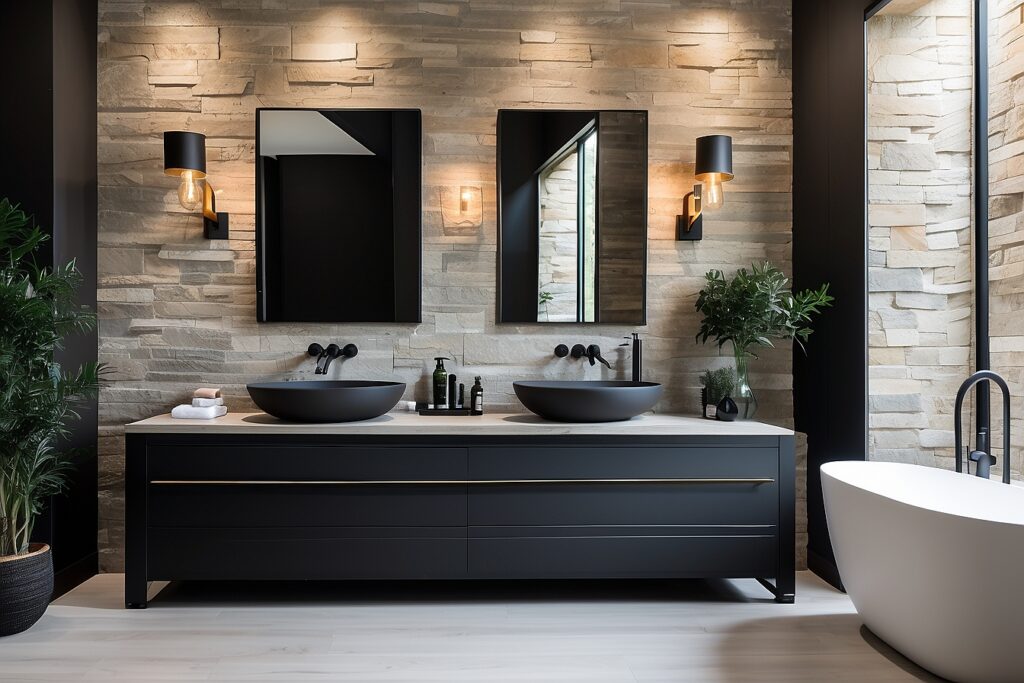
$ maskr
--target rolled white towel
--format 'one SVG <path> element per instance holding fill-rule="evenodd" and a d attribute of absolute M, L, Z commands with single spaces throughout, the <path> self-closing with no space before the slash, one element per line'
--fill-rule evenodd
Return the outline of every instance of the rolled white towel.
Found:
<path fill-rule="evenodd" d="M 218 406 L 214 406 L 198 407 L 190 405 L 179 405 L 172 409 L 171 414 L 172 418 L 187 419 L 203 419 L 207 420 L 217 418 L 226 415 L 227 411 L 227 407 L 222 405 Z"/>
<path fill-rule="evenodd" d="M 224 400 L 221 396 L 217 398 L 192 398 L 192 407 L 199 407 L 222 406 L 224 405 Z"/>

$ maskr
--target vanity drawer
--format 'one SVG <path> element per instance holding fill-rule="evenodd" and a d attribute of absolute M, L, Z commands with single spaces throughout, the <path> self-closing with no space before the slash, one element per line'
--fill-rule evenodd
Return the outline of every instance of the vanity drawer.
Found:
<path fill-rule="evenodd" d="M 495 482 L 487 484 L 469 484 L 469 522 L 470 526 L 628 525 L 742 525 L 777 524 L 778 518 L 777 450 L 766 448 L 661 448 L 579 447 L 535 449 L 511 448 L 470 449 L 470 480 Z"/>
<path fill-rule="evenodd" d="M 330 580 L 353 579 L 456 579 L 466 577 L 467 553 L 465 529 L 414 528 L 328 529 L 294 527 L 277 529 L 208 528 L 204 529 L 151 529 L 148 534 L 147 570 L 150 580 Z"/>
<path fill-rule="evenodd" d="M 777 541 L 772 536 L 606 536 L 600 537 L 576 536 L 569 533 L 561 537 L 473 538 L 469 539 L 469 575 L 475 578 L 539 578 L 556 579 L 585 578 L 653 578 L 774 576 Z"/>
<path fill-rule="evenodd" d="M 470 485 L 468 516 L 470 526 L 625 525 L 747 525 L 776 524 L 778 519 L 778 492 L 775 483 L 609 483 L 580 481 L 573 483 L 531 483 Z"/>
<path fill-rule="evenodd" d="M 274 445 L 265 443 L 248 445 L 230 444 L 189 444 L 157 443 L 147 448 L 147 472 L 149 481 L 203 480 L 208 481 L 250 481 L 255 480 L 300 481 L 378 480 L 382 481 L 437 480 L 465 480 L 467 472 L 467 452 L 465 448 L 425 447 L 382 447 L 351 445 Z"/>
<path fill-rule="evenodd" d="M 148 523 L 150 527 L 260 527 L 264 528 L 287 527 L 418 526 L 463 527 L 467 524 L 465 484 L 419 484 L 401 483 L 385 484 L 277 482 L 263 483 L 228 483 L 169 481 L 150 484 L 148 496 Z"/>

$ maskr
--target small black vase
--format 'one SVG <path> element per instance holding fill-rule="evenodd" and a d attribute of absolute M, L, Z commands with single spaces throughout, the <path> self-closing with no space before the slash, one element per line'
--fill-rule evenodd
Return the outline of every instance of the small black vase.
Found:
<path fill-rule="evenodd" d="M 717 404 L 717 410 L 716 419 L 723 421 L 732 421 L 736 420 L 739 413 L 739 409 L 737 404 L 730 396 L 726 396 Z"/>

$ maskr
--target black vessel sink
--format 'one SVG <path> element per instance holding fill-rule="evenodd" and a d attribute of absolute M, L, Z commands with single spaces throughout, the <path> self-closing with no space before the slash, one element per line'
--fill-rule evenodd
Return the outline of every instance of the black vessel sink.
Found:
<path fill-rule="evenodd" d="M 370 419 L 382 415 L 392 409 L 402 397 L 406 387 L 405 383 L 398 382 L 345 380 L 335 381 L 286 381 L 253 383 L 247 385 L 247 390 L 257 406 L 270 415 L 287 421 L 321 423 L 346 422 Z"/>
<path fill-rule="evenodd" d="M 528 410 L 546 419 L 563 422 L 606 422 L 627 420 L 651 409 L 662 395 L 662 384 L 649 382 L 615 381 L 519 381 L 513 383 L 515 393 Z"/>

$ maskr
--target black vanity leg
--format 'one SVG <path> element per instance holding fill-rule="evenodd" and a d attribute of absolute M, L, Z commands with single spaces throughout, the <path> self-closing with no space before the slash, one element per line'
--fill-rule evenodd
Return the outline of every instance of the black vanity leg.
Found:
<path fill-rule="evenodd" d="M 780 582 L 776 592 L 775 602 L 782 604 L 793 604 L 795 601 L 795 585 L 791 585 L 788 589 L 782 587 Z"/>
<path fill-rule="evenodd" d="M 755 579 L 765 588 L 771 592 L 775 597 L 775 602 L 782 604 L 791 604 L 795 602 L 795 582 L 791 581 L 787 584 L 784 580 L 778 580 L 774 583 L 768 579 L 762 578 Z"/>
<path fill-rule="evenodd" d="M 147 527 L 148 491 L 145 436 L 136 434 L 125 434 L 125 501 L 126 509 L 125 522 L 126 526 L 125 545 L 125 608 L 146 608 L 148 590 L 146 532 Z"/>
<path fill-rule="evenodd" d="M 144 600 L 140 601 L 134 600 L 129 597 L 129 588 L 127 578 L 125 588 L 126 592 L 125 609 L 146 609 L 148 605 L 147 601 Z"/>
<path fill-rule="evenodd" d="M 791 436 L 779 437 L 779 547 L 778 570 L 776 576 L 776 601 L 782 603 L 793 603 L 795 599 L 795 469 L 795 437 Z"/>

